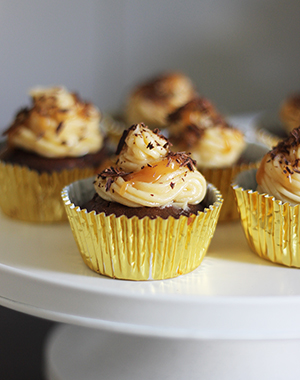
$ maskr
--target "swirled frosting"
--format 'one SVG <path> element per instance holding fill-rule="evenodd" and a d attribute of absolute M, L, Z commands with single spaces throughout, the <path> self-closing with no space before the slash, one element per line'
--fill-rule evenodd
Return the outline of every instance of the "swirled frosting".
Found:
<path fill-rule="evenodd" d="M 167 115 L 178 107 L 184 104 L 193 98 L 196 94 L 192 81 L 186 76 L 181 73 L 176 72 L 172 72 L 155 77 L 136 87 L 129 95 L 126 110 L 126 122 L 131 125 L 142 121 L 151 128 L 159 127 L 160 128 L 166 127 L 166 121 Z"/>
<path fill-rule="evenodd" d="M 300 127 L 293 130 L 290 134 L 288 138 L 281 142 L 274 148 L 264 156 L 256 175 L 257 182 L 258 186 L 257 190 L 261 193 L 266 193 L 273 196 L 278 200 L 285 202 L 289 202 L 292 206 L 300 203 Z"/>
<path fill-rule="evenodd" d="M 300 124 L 300 93 L 299 93 L 292 95 L 285 99 L 282 103 L 280 107 L 279 113 L 279 117 L 287 132 L 291 132 L 294 128 L 298 128 Z"/>
<path fill-rule="evenodd" d="M 172 113 L 168 117 L 170 136 L 170 140 L 178 150 L 185 150 L 191 152 L 192 156 L 196 161 L 199 168 L 220 168 L 232 166 L 239 158 L 245 147 L 244 137 L 241 131 L 228 125 L 224 118 L 220 115 L 211 103 L 206 98 L 196 98 L 189 102 Z"/>
<path fill-rule="evenodd" d="M 82 102 L 75 93 L 69 93 L 64 87 L 52 87 L 50 88 L 35 88 L 30 91 L 32 99 L 32 107 L 23 109 L 18 112 L 15 119 L 10 127 L 5 133 L 8 137 L 8 141 L 9 145 L 39 154 L 39 155 L 51 158 L 83 156 L 87 154 L 99 151 L 103 143 L 103 137 L 99 127 L 101 115 L 99 111 L 93 104 Z"/>
<path fill-rule="evenodd" d="M 187 208 L 189 204 L 197 204 L 202 201 L 206 193 L 206 181 L 200 172 L 195 169 L 195 163 L 186 153 L 172 153 L 169 148 L 168 140 L 159 133 L 158 130 L 152 131 L 148 129 L 143 123 L 134 125 L 126 131 L 120 141 L 117 151 L 118 155 L 116 165 L 106 169 L 98 175 L 95 181 L 95 189 L 99 196 L 107 201 L 117 202 L 130 207 L 162 207 L 171 205 L 176 207 Z"/>

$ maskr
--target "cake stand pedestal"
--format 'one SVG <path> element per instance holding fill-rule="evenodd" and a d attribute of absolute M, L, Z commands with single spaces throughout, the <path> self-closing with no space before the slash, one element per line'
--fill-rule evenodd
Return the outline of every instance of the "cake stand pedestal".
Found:
<path fill-rule="evenodd" d="M 220 379 L 225 380 L 241 379 L 245 380 L 262 379 L 299 379 L 299 367 L 298 362 L 300 350 L 300 340 L 275 340 L 270 341 L 244 340 L 196 340 L 155 338 L 107 332 L 75 326 L 61 325 L 56 328 L 47 343 L 45 372 L 48 380 L 136 380 L 140 379 L 147 380 L 160 379 L 197 380 L 201 379 L 210 380 Z"/>

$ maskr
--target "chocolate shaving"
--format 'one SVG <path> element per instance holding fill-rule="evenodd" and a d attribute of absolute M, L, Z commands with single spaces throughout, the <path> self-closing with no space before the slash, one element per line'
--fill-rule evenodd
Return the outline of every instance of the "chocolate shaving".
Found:
<path fill-rule="evenodd" d="M 64 124 L 63 122 L 60 122 L 57 127 L 56 130 L 56 134 L 58 134 L 62 128 Z"/>
<path fill-rule="evenodd" d="M 291 149 L 299 146 L 300 144 L 300 127 L 298 127 L 290 132 L 289 136 L 284 140 L 278 143 L 278 145 L 273 148 L 269 153 L 271 160 L 274 160 L 276 156 L 281 155 L 285 166 L 285 168 L 283 171 L 285 174 L 288 173 L 291 175 L 295 172 L 299 172 L 294 168 L 298 168 L 299 161 L 300 159 L 298 158 L 297 157 L 293 163 L 288 160 L 290 153 Z M 289 166 L 293 166 L 293 170 L 290 169 Z"/>
<path fill-rule="evenodd" d="M 116 177 L 122 177 L 127 175 L 131 173 L 129 173 L 122 171 L 121 172 L 118 168 L 114 167 L 111 166 L 111 167 L 104 169 L 102 172 L 98 174 L 97 178 L 98 178 L 106 179 L 105 187 L 105 191 L 109 191 L 113 182 Z"/>
<path fill-rule="evenodd" d="M 152 142 L 149 142 L 146 148 L 150 149 L 150 150 L 154 148 L 154 146 Z"/>
<path fill-rule="evenodd" d="M 110 188 L 113 182 L 113 178 L 112 177 L 108 177 L 105 185 L 105 190 L 106 192 L 109 191 Z"/>
<path fill-rule="evenodd" d="M 190 171 L 194 171 L 194 169 L 196 166 L 196 161 L 194 160 L 190 157 L 190 153 L 181 152 L 173 153 L 175 152 L 170 152 L 168 155 L 168 162 L 167 166 L 169 165 L 171 161 L 169 160 L 175 160 L 178 164 L 179 162 L 180 167 L 184 166 L 188 168 Z"/>
<path fill-rule="evenodd" d="M 125 141 L 130 131 L 134 131 L 136 129 L 137 125 L 138 124 L 134 124 L 128 129 L 124 130 L 122 135 L 120 139 L 117 147 L 116 152 L 115 154 L 118 155 L 120 154 L 125 144 Z M 142 126 L 145 126 L 143 125 L 145 124 L 141 123 Z"/>
<path fill-rule="evenodd" d="M 117 147 L 116 152 L 116 153 L 114 154 L 119 155 L 122 150 L 124 145 L 125 145 L 125 141 L 128 135 L 129 131 L 129 128 L 128 130 L 124 130 L 122 135 L 120 139 Z"/>
<path fill-rule="evenodd" d="M 100 173 L 98 174 L 97 178 L 101 178 L 104 179 L 110 177 L 114 178 L 115 177 L 122 177 L 127 175 L 131 173 L 127 172 L 121 171 L 116 167 L 111 166 L 111 167 L 105 169 Z"/>
<path fill-rule="evenodd" d="M 170 185 L 171 188 L 173 189 L 175 185 L 175 183 L 173 182 L 171 182 Z"/>

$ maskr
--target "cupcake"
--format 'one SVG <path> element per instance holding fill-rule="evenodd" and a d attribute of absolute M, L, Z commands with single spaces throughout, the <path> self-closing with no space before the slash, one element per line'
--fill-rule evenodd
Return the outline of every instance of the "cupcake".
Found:
<path fill-rule="evenodd" d="M 117 149 L 117 158 L 114 165 L 105 169 L 94 178 L 78 181 L 66 187 L 62 193 L 71 227 L 80 252 L 85 263 L 93 270 L 101 274 L 116 278 L 132 280 L 165 279 L 187 273 L 199 266 L 207 250 L 215 229 L 222 202 L 221 194 L 211 185 L 207 185 L 205 178 L 195 167 L 195 162 L 186 153 L 175 153 L 170 151 L 168 140 L 156 130 L 151 132 L 143 123 L 134 125 L 124 132 Z"/>
<path fill-rule="evenodd" d="M 138 123 L 142 120 L 151 129 L 159 128 L 161 129 L 166 127 L 166 119 L 167 115 L 180 106 L 192 99 L 196 94 L 194 86 L 190 78 L 179 72 L 169 72 L 171 73 L 162 74 L 150 79 L 143 83 L 136 86 L 131 92 L 128 97 L 125 112 L 125 120 L 128 126 L 133 124 Z"/>
<path fill-rule="evenodd" d="M 233 177 L 239 172 L 257 164 L 255 163 L 262 156 L 261 149 L 264 153 L 266 149 L 250 145 L 246 143 L 243 133 L 239 130 L 229 125 L 223 116 L 219 113 L 211 102 L 207 99 L 198 97 L 190 101 L 176 110 L 168 116 L 168 124 L 169 138 L 175 149 L 179 151 L 186 151 L 191 153 L 192 158 L 196 160 L 198 169 L 202 172 L 206 179 L 217 187 L 224 197 L 224 202 L 220 216 L 220 221 L 228 221 L 237 220 L 239 216 L 235 206 L 234 194 L 230 186 Z"/>
<path fill-rule="evenodd" d="M 3 212 L 9 216 L 21 220 L 35 222 L 54 222 L 68 219 L 60 196 L 61 189 L 67 184 L 75 180 L 93 175 L 98 169 L 106 155 L 106 150 L 103 146 L 103 134 L 100 128 L 101 113 L 94 105 L 81 101 L 77 95 L 69 92 L 62 87 L 53 87 L 51 88 L 35 88 L 30 91 L 33 105 L 20 110 L 10 126 L 4 133 L 7 138 L 4 148 L 0 151 L 0 183 L 1 195 L 0 206 Z"/>
<path fill-rule="evenodd" d="M 281 142 L 265 155 L 258 169 L 241 173 L 234 181 L 233 186 L 242 223 L 246 237 L 251 248 L 260 256 L 273 262 L 292 267 L 300 267 L 300 237 L 299 233 L 300 217 L 299 205 L 300 201 L 300 127 L 291 132 L 288 138 Z"/>

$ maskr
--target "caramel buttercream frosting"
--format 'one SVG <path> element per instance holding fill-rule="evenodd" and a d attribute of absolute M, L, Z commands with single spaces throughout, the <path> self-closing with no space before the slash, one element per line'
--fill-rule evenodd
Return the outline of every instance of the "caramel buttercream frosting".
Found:
<path fill-rule="evenodd" d="M 298 93 L 290 96 L 283 101 L 280 108 L 279 113 L 279 117 L 281 121 L 287 132 L 289 132 L 296 128 L 298 128 L 300 124 L 300 93 Z"/>
<path fill-rule="evenodd" d="M 170 140 L 177 149 L 191 152 L 192 156 L 197 162 L 198 167 L 203 168 L 218 168 L 229 167 L 237 162 L 246 145 L 243 133 L 237 129 L 230 126 L 215 108 L 209 100 L 199 97 L 190 101 L 176 110 L 168 116 L 168 127 L 170 135 Z"/>
<path fill-rule="evenodd" d="M 172 72 L 170 73 L 162 74 L 139 85 L 129 94 L 128 101 L 126 106 L 125 115 L 127 124 L 131 125 L 142 121 L 151 128 L 162 128 L 166 127 L 166 121 L 167 115 L 177 108 L 184 104 L 196 96 L 196 92 L 193 83 L 188 77 L 178 72 Z"/>
<path fill-rule="evenodd" d="M 289 202 L 292 206 L 300 203 L 300 126 L 291 132 L 288 138 L 282 141 L 268 153 L 264 157 L 256 174 L 256 178 L 258 186 L 257 190 L 261 193 L 265 193 L 273 196 L 278 200 L 285 202 Z"/>
<path fill-rule="evenodd" d="M 18 112 L 12 124 L 5 133 L 8 138 L 8 145 L 35 153 L 42 156 L 50 158 L 75 157 L 83 156 L 89 154 L 99 151 L 103 144 L 103 135 L 99 127 L 101 117 L 101 113 L 94 105 L 81 101 L 77 94 L 68 92 L 64 87 L 40 88 L 31 89 L 30 94 L 32 101 L 32 106 L 24 108 Z"/>
<path fill-rule="evenodd" d="M 115 165 L 106 169 L 99 174 L 96 179 L 94 185 L 97 194 L 104 200 L 115 202 L 131 207 L 163 207 L 172 205 L 174 207 L 187 208 L 189 204 L 199 204 L 203 199 L 206 193 L 206 182 L 203 176 L 195 167 L 195 161 L 191 159 L 189 155 L 185 153 L 174 153 L 170 151 L 170 145 L 167 139 L 156 130 L 152 131 L 147 128 L 143 122 L 132 126 L 124 132 L 119 144 L 117 151 L 117 159 Z"/>

